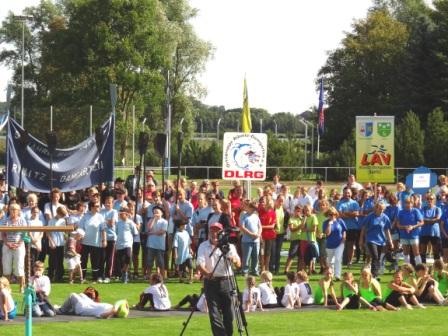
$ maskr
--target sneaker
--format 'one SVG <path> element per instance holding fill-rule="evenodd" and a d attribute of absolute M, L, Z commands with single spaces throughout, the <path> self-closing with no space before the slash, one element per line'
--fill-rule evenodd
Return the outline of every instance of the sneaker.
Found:
<path fill-rule="evenodd" d="M 99 278 L 98 281 L 98 283 L 103 283 L 104 282 L 102 278 Z"/>
<path fill-rule="evenodd" d="M 110 278 L 105 278 L 104 281 L 104 283 L 108 284 L 109 282 L 110 284 Z"/>

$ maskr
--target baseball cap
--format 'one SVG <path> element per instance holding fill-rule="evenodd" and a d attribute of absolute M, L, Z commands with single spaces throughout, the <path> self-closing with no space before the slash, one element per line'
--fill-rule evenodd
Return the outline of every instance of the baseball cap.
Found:
<path fill-rule="evenodd" d="M 221 223 L 215 222 L 216 223 L 212 223 L 210 226 L 210 230 L 211 229 L 215 228 L 219 230 L 223 230 L 223 225 Z"/>

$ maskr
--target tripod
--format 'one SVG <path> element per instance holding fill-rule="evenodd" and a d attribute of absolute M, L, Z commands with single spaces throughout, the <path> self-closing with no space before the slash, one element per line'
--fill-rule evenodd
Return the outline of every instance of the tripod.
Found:
<path fill-rule="evenodd" d="M 222 245 L 218 244 L 213 250 L 210 255 L 210 258 L 214 253 L 219 248 L 222 252 L 211 274 L 212 279 L 218 266 L 223 259 L 226 272 L 226 274 L 230 281 L 231 289 L 230 287 L 231 303 L 232 312 L 236 319 L 237 327 L 239 335 L 242 336 L 244 332 L 246 336 L 250 336 L 247 327 L 247 322 L 242 304 L 239 297 L 239 288 L 236 280 L 234 274 L 231 274 L 229 270 L 230 270 L 232 266 L 227 256 L 227 255 L 230 250 L 230 246 L 227 244 Z M 183 328 L 179 336 L 183 336 L 184 332 L 186 329 L 195 311 L 195 307 L 191 307 L 191 311 L 187 319 L 183 324 Z"/>

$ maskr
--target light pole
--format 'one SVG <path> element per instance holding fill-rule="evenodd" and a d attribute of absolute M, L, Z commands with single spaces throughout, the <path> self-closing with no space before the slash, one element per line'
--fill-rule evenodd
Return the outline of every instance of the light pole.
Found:
<path fill-rule="evenodd" d="M 263 129 L 263 120 L 264 119 L 260 118 L 260 133 L 262 133 Z"/>
<path fill-rule="evenodd" d="M 241 131 L 240 130 L 240 122 L 238 118 L 237 123 L 237 132 Z"/>
<path fill-rule="evenodd" d="M 133 105 L 132 110 L 132 165 L 134 169 L 135 167 L 135 105 Z"/>
<path fill-rule="evenodd" d="M 219 127 L 222 120 L 222 118 L 219 118 L 217 122 L 217 139 L 219 142 Z"/>
<path fill-rule="evenodd" d="M 22 22 L 22 49 L 21 70 L 21 125 L 23 129 L 24 127 L 24 58 L 25 52 L 24 48 L 25 44 L 25 21 L 33 19 L 33 17 L 31 16 L 24 16 L 20 15 L 16 16 L 16 14 L 13 18 Z"/>
<path fill-rule="evenodd" d="M 313 123 L 310 122 L 304 119 L 303 120 L 304 122 L 308 124 L 311 128 L 311 164 L 312 170 L 314 166 L 314 127 Z M 313 173 L 313 169 L 312 171 Z"/>
<path fill-rule="evenodd" d="M 308 125 L 305 121 L 304 123 L 304 119 L 299 119 L 299 122 L 303 124 L 305 127 L 305 136 L 304 153 L 304 164 L 305 172 L 306 174 L 307 162 L 307 148 L 308 130 Z"/>
<path fill-rule="evenodd" d="M 278 132 L 277 124 L 275 119 L 273 119 L 274 126 L 275 128 L 274 127 L 275 131 L 275 135 L 277 136 L 278 134 L 277 130 Z"/>

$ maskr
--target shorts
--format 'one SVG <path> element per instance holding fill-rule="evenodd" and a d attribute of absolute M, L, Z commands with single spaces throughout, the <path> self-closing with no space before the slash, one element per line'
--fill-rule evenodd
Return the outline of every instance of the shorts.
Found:
<path fill-rule="evenodd" d="M 129 265 L 131 260 L 132 250 L 129 246 L 128 248 L 121 249 L 117 249 L 116 251 L 116 255 L 117 259 L 121 265 L 126 264 L 124 265 Z"/>
<path fill-rule="evenodd" d="M 371 302 L 368 302 L 373 306 L 375 307 L 384 306 L 384 302 L 380 299 L 378 298 L 373 299 Z"/>
<path fill-rule="evenodd" d="M 65 259 L 67 266 L 69 270 L 69 271 L 73 271 L 76 267 L 77 265 L 81 265 L 80 256 L 81 255 L 77 255 L 71 258 L 67 258 Z"/>
<path fill-rule="evenodd" d="M 299 248 L 300 258 L 305 258 L 307 250 L 308 250 L 309 242 L 305 240 L 299 240 Z"/>
<path fill-rule="evenodd" d="M 132 254 L 135 258 L 136 255 L 138 258 L 140 251 L 140 242 L 134 242 L 132 248 Z"/>
<path fill-rule="evenodd" d="M 165 268 L 164 262 L 165 252 L 166 251 L 162 250 L 151 248 L 147 248 L 147 267 L 152 267 L 155 260 L 157 266 L 161 268 Z"/>
<path fill-rule="evenodd" d="M 186 272 L 186 269 L 191 270 L 193 269 L 193 265 L 192 260 L 191 258 L 187 258 L 183 263 L 179 265 L 179 271 L 182 272 Z"/>
<path fill-rule="evenodd" d="M 350 301 L 349 302 L 346 306 L 347 309 L 359 309 L 360 305 L 360 296 L 355 294 L 348 297 Z"/>
<path fill-rule="evenodd" d="M 359 241 L 360 231 L 361 230 L 353 229 L 348 229 L 346 235 L 346 241 L 349 242 L 357 243 Z"/>
<path fill-rule="evenodd" d="M 408 239 L 400 238 L 400 244 L 403 245 L 419 245 L 419 238 Z"/>
<path fill-rule="evenodd" d="M 448 239 L 442 238 L 441 243 L 442 241 L 442 248 L 444 249 L 448 249 Z"/>
<path fill-rule="evenodd" d="M 2 248 L 2 256 L 3 274 L 8 276 L 12 274 L 22 277 L 25 275 L 25 257 L 26 253 L 24 244 L 21 244 L 20 247 L 14 250 L 9 248 L 4 244 Z"/>
<path fill-rule="evenodd" d="M 418 296 L 418 300 L 421 302 L 428 303 L 436 303 L 433 298 L 429 292 L 429 288 L 432 286 L 435 287 L 435 283 L 434 280 L 429 280 L 426 285 L 423 291 L 419 297 Z"/>
<path fill-rule="evenodd" d="M 421 244 L 428 245 L 430 242 L 432 246 L 440 246 L 441 239 L 439 238 L 441 237 L 431 236 L 420 236 L 419 243 Z"/>
<path fill-rule="evenodd" d="M 261 255 L 270 257 L 271 255 L 272 249 L 274 245 L 275 241 L 275 239 L 271 240 L 262 240 L 261 247 Z"/>
<path fill-rule="evenodd" d="M 288 258 L 293 258 L 298 256 L 299 248 L 299 240 L 292 240 L 291 242 L 290 240 L 290 245 L 288 253 Z"/>
<path fill-rule="evenodd" d="M 321 258 L 325 258 L 327 257 L 326 248 L 326 238 L 321 238 L 323 239 L 317 239 L 319 250 L 320 256 Z"/>
<path fill-rule="evenodd" d="M 395 307 L 399 307 L 401 305 L 401 301 L 400 303 L 399 299 L 403 295 L 406 299 L 413 295 L 407 294 L 408 295 L 402 294 L 396 291 L 392 291 L 385 301 L 387 303 Z"/>

